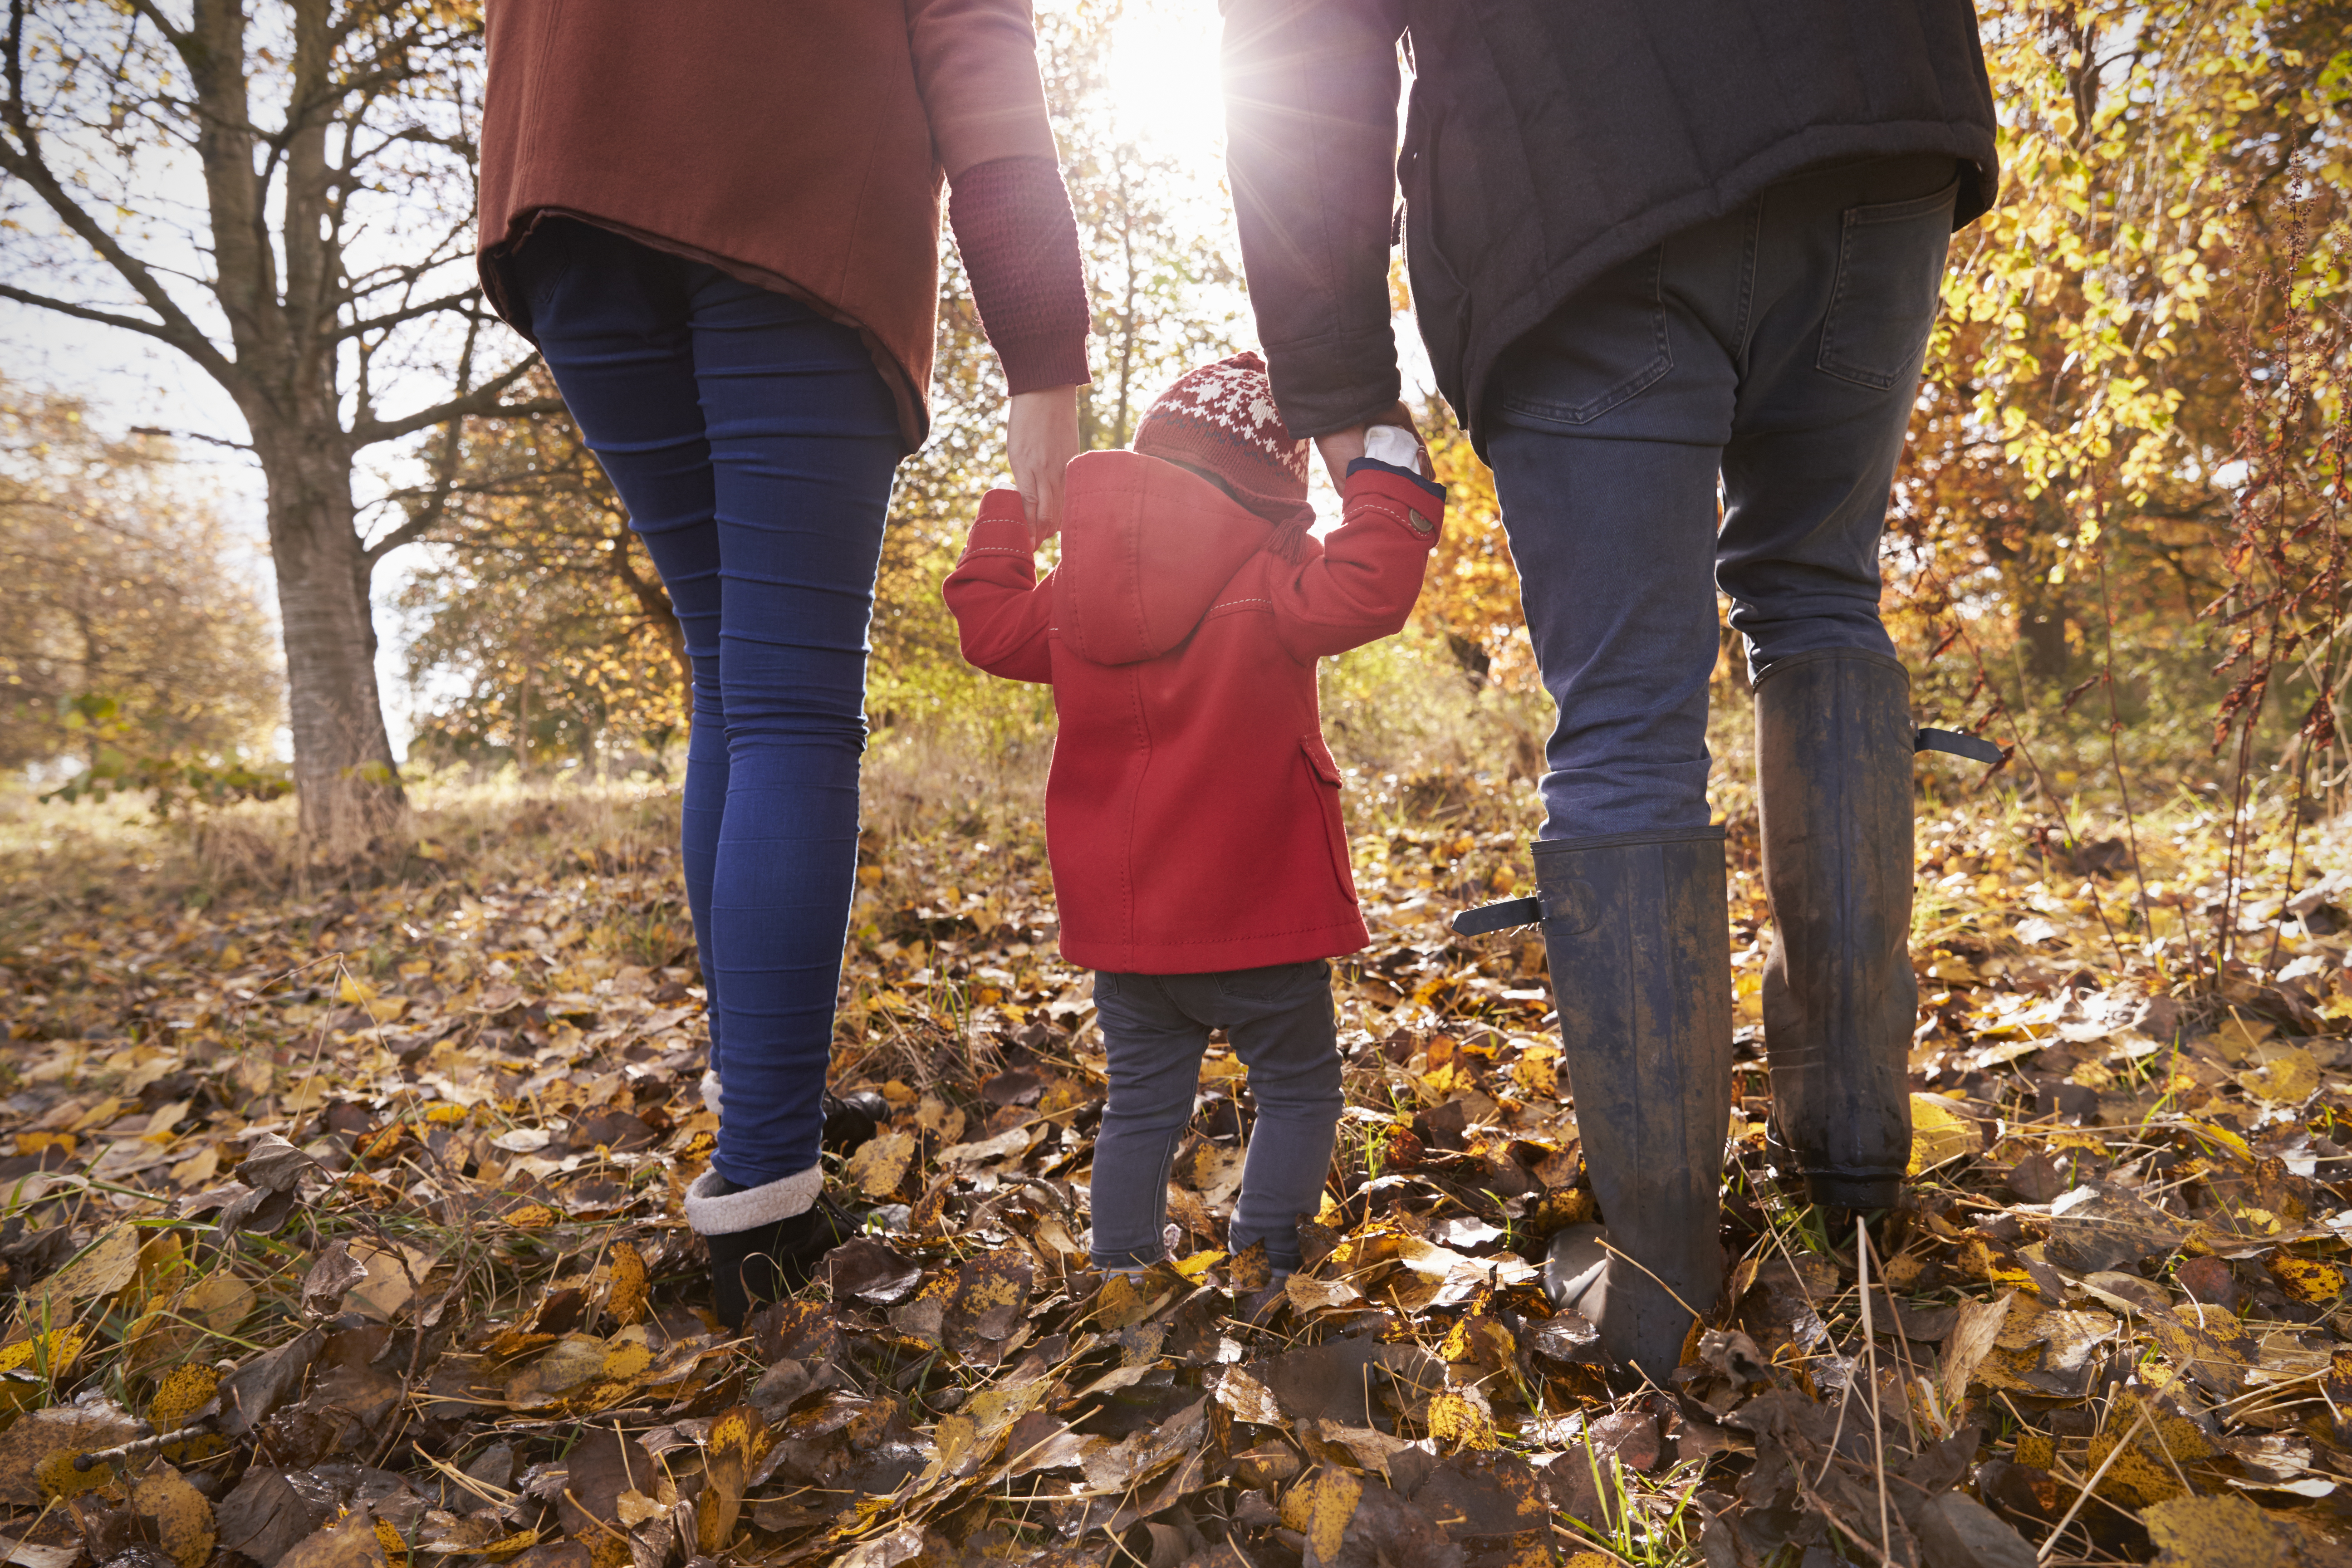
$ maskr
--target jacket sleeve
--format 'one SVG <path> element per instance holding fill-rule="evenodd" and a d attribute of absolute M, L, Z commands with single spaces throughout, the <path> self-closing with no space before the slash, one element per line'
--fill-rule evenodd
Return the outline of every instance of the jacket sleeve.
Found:
<path fill-rule="evenodd" d="M 1228 142 L 1227 163 L 1249 292 L 1276 404 L 1293 435 L 1312 437 L 1363 423 L 1391 406 L 1401 392 L 1388 282 L 1400 83 L 1396 49 L 1402 28 L 1402 0 L 1228 0 L 1222 45 Z"/>
<path fill-rule="evenodd" d="M 1442 489 L 1391 469 L 1368 468 L 1352 473 L 1346 481 L 1342 524 L 1324 540 L 1322 552 L 1277 574 L 1272 587 L 1277 630 L 1286 650 L 1303 662 L 1344 651 L 1400 631 L 1409 618 L 1421 591 L 1429 555 L 1440 538 L 1444 510 Z"/>
<path fill-rule="evenodd" d="M 1061 174 L 1038 68 L 1029 0 L 907 0 L 910 50 L 937 155 L 950 182 L 950 219 L 978 314 L 1014 394 L 1089 381 L 1085 345 L 1091 320 L 1074 214 Z"/>
<path fill-rule="evenodd" d="M 1056 158 L 1039 68 L 1029 0 L 906 0 L 909 45 L 916 79 L 938 157 L 951 184 L 976 165 L 1009 157 Z"/>
<path fill-rule="evenodd" d="M 943 596 L 958 625 L 961 649 L 967 661 L 988 673 L 1017 680 L 1049 684 L 1052 677 L 1049 645 L 1054 578 L 1036 580 L 1031 533 L 1017 490 L 992 489 L 986 496 L 961 561 L 943 584 Z"/>

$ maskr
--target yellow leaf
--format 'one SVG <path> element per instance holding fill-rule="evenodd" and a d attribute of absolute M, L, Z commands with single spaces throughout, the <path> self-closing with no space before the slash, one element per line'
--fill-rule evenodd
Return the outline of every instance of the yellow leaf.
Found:
<path fill-rule="evenodd" d="M 883 1199 L 894 1196 L 903 1183 L 918 1145 L 911 1133 L 885 1131 L 865 1142 L 848 1158 L 844 1173 L 869 1198 Z"/>
<path fill-rule="evenodd" d="M 61 1500 L 109 1485 L 114 1479 L 113 1468 L 105 1462 L 95 1463 L 87 1469 L 78 1468 L 74 1461 L 85 1451 L 78 1445 L 56 1447 L 34 1467 L 33 1479 L 44 1500 Z"/>
<path fill-rule="evenodd" d="M 608 1263 L 611 1279 L 605 1308 L 617 1323 L 627 1326 L 644 1321 L 649 1308 L 649 1273 L 642 1256 L 633 1244 L 625 1241 L 614 1244 Z"/>
<path fill-rule="evenodd" d="M 134 1486 L 131 1501 L 135 1511 L 153 1521 L 158 1538 L 164 1551 L 184 1568 L 201 1568 L 211 1557 L 215 1537 L 212 1505 L 172 1465 L 159 1458 L 154 1460 Z"/>
<path fill-rule="evenodd" d="M 635 1377 L 650 1365 L 653 1358 L 650 1349 L 642 1342 L 614 1344 L 606 1353 L 600 1375 L 603 1379 L 612 1382 L 625 1382 Z"/>
<path fill-rule="evenodd" d="M 1958 1113 L 1948 1102 L 1937 1097 L 1915 1093 L 1910 1097 L 1914 1131 L 1907 1173 L 1914 1177 L 1948 1161 L 1977 1152 L 1979 1137 L 1974 1124 Z"/>
<path fill-rule="evenodd" d="M 175 1430 L 213 1398 L 220 1380 L 218 1371 L 202 1363 L 187 1363 L 166 1373 L 148 1408 L 147 1419 L 160 1432 Z"/>
<path fill-rule="evenodd" d="M 2237 1075 L 2239 1083 L 2257 1099 L 2275 1104 L 2300 1104 L 2318 1089 L 2320 1079 L 2318 1064 L 2310 1052 L 2296 1047 L 2278 1056 L 2257 1069 Z"/>
<path fill-rule="evenodd" d="M 2143 1517 L 2151 1541 L 2158 1549 L 2158 1568 L 2283 1568 L 2298 1560 L 2283 1524 L 2274 1522 L 2264 1510 L 2241 1495 L 2225 1493 L 2209 1497 L 2176 1497 L 2147 1508 Z"/>
<path fill-rule="evenodd" d="M 1499 1446 L 1490 1409 L 1474 1390 L 1442 1390 L 1429 1398 L 1428 1423 L 1431 1436 L 1444 1451 L 1492 1450 Z"/>
<path fill-rule="evenodd" d="M 1362 1483 L 1345 1471 L 1327 1465 L 1307 1483 L 1286 1494 L 1283 1512 L 1287 1524 L 1293 1512 L 1289 1498 L 1304 1493 L 1298 1511 L 1301 1522 L 1291 1527 L 1307 1536 L 1313 1559 L 1328 1563 L 1339 1562 L 1347 1527 L 1352 1520 L 1362 1495 Z"/>
<path fill-rule="evenodd" d="M 2271 1258 L 2266 1266 L 2286 1294 L 2300 1301 L 2315 1306 L 2334 1300 L 2343 1293 L 2345 1281 L 2343 1270 L 2334 1264 L 2281 1254 Z"/>

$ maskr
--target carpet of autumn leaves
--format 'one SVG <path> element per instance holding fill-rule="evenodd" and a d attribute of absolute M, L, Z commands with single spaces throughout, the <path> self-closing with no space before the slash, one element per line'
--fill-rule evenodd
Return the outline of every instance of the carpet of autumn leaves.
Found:
<path fill-rule="evenodd" d="M 1741 1073 L 1724 1225 L 1735 1287 L 1667 1388 L 1615 1395 L 1590 1362 L 1590 1327 L 1546 1305 L 1538 1268 L 1550 1230 L 1593 1215 L 1537 942 L 1451 937 L 1444 917 L 1524 876 L 1521 800 L 1466 781 L 1414 781 L 1360 807 L 1359 874 L 1376 944 L 1340 975 L 1350 1110 L 1305 1270 L 1270 1289 L 1263 1258 L 1218 1251 L 1252 1115 L 1241 1066 L 1215 1047 L 1169 1195 L 1176 1258 L 1132 1289 L 1086 1267 L 1087 1175 L 1104 1078 L 1085 977 L 1058 961 L 1038 835 L 1010 814 L 868 837 L 845 977 L 835 1087 L 878 1090 L 893 1116 L 831 1173 L 867 1219 L 814 1287 L 729 1337 L 712 1321 L 680 1195 L 712 1145 L 699 1094 L 703 1016 L 661 795 L 583 805 L 549 795 L 424 814 L 419 850 L 366 882 L 323 886 L 200 843 L 22 823 L 0 861 L 1 1490 L 9 1561 L 29 1568 L 652 1567 L 711 1560 L 790 1563 L 1653 1564 L 2023 1568 L 2033 1562 L 2352 1563 L 2352 1345 L 2344 1333 L 2352 1207 L 2352 990 L 2344 969 L 2352 892 L 2322 827 L 2304 829 L 2302 874 L 2229 906 L 2210 821 L 2141 819 L 2137 875 L 2122 837 L 2076 815 L 2072 837 L 2013 803 L 1922 807 L 1913 1201 L 1864 1232 L 1831 1231 L 1769 1169 L 1758 1005 L 1765 924 L 1751 818 L 1729 802 Z"/>

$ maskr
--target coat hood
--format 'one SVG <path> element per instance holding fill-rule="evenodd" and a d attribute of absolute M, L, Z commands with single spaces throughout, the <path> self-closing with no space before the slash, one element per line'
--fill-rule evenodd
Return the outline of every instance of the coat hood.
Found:
<path fill-rule="evenodd" d="M 1171 463 L 1129 450 L 1103 450 L 1081 454 L 1066 468 L 1062 556 L 1055 573 L 1057 629 L 1071 649 L 1091 663 L 1116 666 L 1159 658 L 1185 641 L 1241 566 L 1270 542 L 1276 530 L 1208 481 Z"/>

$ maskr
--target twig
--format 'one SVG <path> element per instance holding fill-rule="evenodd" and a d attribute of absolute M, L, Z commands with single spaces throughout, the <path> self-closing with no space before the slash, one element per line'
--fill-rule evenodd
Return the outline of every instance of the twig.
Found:
<path fill-rule="evenodd" d="M 2154 1405 L 2153 1398 L 2142 1396 L 2138 1414 L 2129 1430 L 2083 1484 L 2074 1500 L 2035 1555 L 2037 1563 L 2047 1561 L 2065 1531 L 2071 1524 L 2098 1483 L 2116 1461 L 2130 1446 L 2147 1421 Z M 2179 1380 L 2180 1373 L 2176 1372 L 2155 1397 L 2161 1398 Z"/>
<path fill-rule="evenodd" d="M 207 1420 L 174 1430 L 132 1440 L 114 1447 L 80 1453 L 73 1459 L 73 1468 L 79 1472 L 86 1472 L 103 1463 L 122 1461 L 157 1451 L 171 1445 L 211 1435 L 214 1431 Z"/>
<path fill-rule="evenodd" d="M 1883 1568 L 1904 1568 L 1879 1544 L 1872 1542 L 1864 1531 L 1845 1519 L 1811 1488 L 1800 1481 L 1798 1487 L 1801 1496 L 1874 1557 Z"/>
<path fill-rule="evenodd" d="M 1869 1381 L 1869 1401 L 1873 1422 L 1872 1431 L 1874 1477 L 1877 1488 L 1882 1542 L 1892 1543 L 1888 1524 L 1888 1502 L 1884 1456 L 1884 1430 L 1876 1373 L 1876 1355 L 1871 1310 L 1869 1271 L 1870 1251 L 1864 1216 L 1856 1214 L 1857 1263 L 1862 1321 Z"/>

